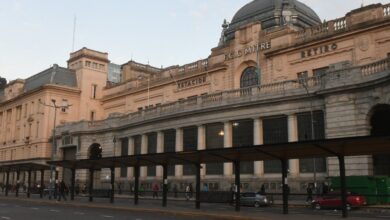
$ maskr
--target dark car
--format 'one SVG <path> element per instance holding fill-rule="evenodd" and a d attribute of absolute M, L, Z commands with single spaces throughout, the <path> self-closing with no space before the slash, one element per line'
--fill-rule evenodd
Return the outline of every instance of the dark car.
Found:
<path fill-rule="evenodd" d="M 273 200 L 269 198 L 265 195 L 259 194 L 261 193 L 251 192 L 246 192 L 241 194 L 240 201 L 241 205 L 246 206 L 252 206 L 257 207 L 264 206 L 268 206 L 272 204 L 273 204 Z"/>
<path fill-rule="evenodd" d="M 317 209 L 317 210 L 325 208 L 342 208 L 341 193 L 339 192 L 331 192 L 327 194 L 322 196 L 323 197 L 318 197 L 313 200 L 311 204 L 313 209 Z M 349 210 L 352 208 L 357 208 L 363 206 L 367 204 L 367 201 L 365 197 L 361 195 L 354 193 L 348 192 L 347 195 L 347 209 Z"/>

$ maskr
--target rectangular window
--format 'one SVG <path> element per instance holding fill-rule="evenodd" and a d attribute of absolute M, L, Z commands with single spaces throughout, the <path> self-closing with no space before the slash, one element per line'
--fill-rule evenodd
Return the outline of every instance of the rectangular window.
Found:
<path fill-rule="evenodd" d="M 22 106 L 20 105 L 21 106 L 17 106 L 16 109 L 16 119 L 18 122 L 21 118 L 22 110 Z"/>
<path fill-rule="evenodd" d="M 92 64 L 92 68 L 97 69 L 97 63 L 93 62 Z"/>
<path fill-rule="evenodd" d="M 176 142 L 176 131 L 173 129 L 169 130 L 164 131 L 164 152 L 175 152 Z M 168 176 L 174 176 L 175 174 L 175 166 L 173 165 L 169 165 L 167 168 L 168 172 Z"/>
<path fill-rule="evenodd" d="M 40 129 L 39 125 L 40 125 L 39 121 L 37 121 L 36 126 L 36 138 L 39 138 L 39 134 L 40 130 L 38 129 Z"/>
<path fill-rule="evenodd" d="M 253 132 L 254 124 L 252 119 L 246 119 L 248 120 L 244 120 L 234 121 L 232 122 L 233 132 L 233 147 L 243 147 L 252 146 L 254 137 L 253 136 Z M 241 162 L 240 165 L 240 173 L 243 174 L 253 174 L 254 172 L 254 162 Z M 233 174 L 235 170 L 236 169 L 233 169 Z"/>
<path fill-rule="evenodd" d="M 10 110 L 7 110 L 7 115 L 6 118 L 7 116 L 6 120 L 8 124 L 9 123 L 11 122 L 12 114 L 12 109 L 8 109 Z"/>
<path fill-rule="evenodd" d="M 101 64 L 99 64 L 99 68 L 100 70 L 104 70 L 105 69 L 105 65 Z"/>
<path fill-rule="evenodd" d="M 148 150 L 147 153 L 150 154 L 155 154 L 157 151 L 157 133 L 154 132 L 147 135 L 148 140 L 147 145 Z M 147 176 L 152 177 L 156 176 L 156 166 L 151 165 L 153 166 L 147 166 Z"/>
<path fill-rule="evenodd" d="M 95 119 L 95 111 L 91 111 L 90 114 L 90 121 L 94 121 Z"/>
<path fill-rule="evenodd" d="M 27 117 L 28 110 L 28 106 L 27 102 L 24 106 L 24 117 Z"/>
<path fill-rule="evenodd" d="M 92 89 L 91 93 L 91 97 L 92 99 L 96 99 L 97 95 L 97 85 L 96 84 L 92 84 L 92 88 L 91 86 Z"/>
<path fill-rule="evenodd" d="M 298 131 L 298 141 L 312 140 L 314 135 L 314 139 L 318 140 L 319 139 L 325 139 L 325 135 L 324 114 L 322 111 L 315 111 L 312 116 L 310 112 L 301 113 L 297 115 Z M 300 172 L 303 173 L 322 172 L 326 172 L 326 158 L 306 158 L 299 160 L 299 164 Z M 313 131 L 312 126 L 314 129 L 314 134 Z M 311 119 L 313 115 L 313 120 Z"/>
<path fill-rule="evenodd" d="M 3 112 L 0 112 L 0 130 L 2 127 L 3 121 L 2 123 L 3 117 Z"/>
<path fill-rule="evenodd" d="M 299 82 L 304 83 L 305 83 L 308 77 L 308 71 L 305 71 L 297 73 L 297 77 Z"/>
<path fill-rule="evenodd" d="M 288 126 L 287 117 L 285 116 L 279 116 L 279 117 L 264 119 L 263 122 L 263 126 L 264 144 L 288 143 Z M 278 160 L 266 160 L 268 161 L 264 161 L 264 172 L 267 173 L 281 173 L 281 162 Z"/>
<path fill-rule="evenodd" d="M 313 76 L 317 77 L 321 77 L 324 76 L 329 69 L 329 67 L 324 67 L 322 68 L 314 69 L 313 72 Z"/>
<path fill-rule="evenodd" d="M 35 103 L 33 100 L 31 103 L 30 111 L 30 115 L 33 115 L 34 113 L 34 109 Z"/>
<path fill-rule="evenodd" d="M 62 102 L 61 112 L 66 113 L 67 113 L 68 107 L 68 100 L 67 99 L 63 99 Z"/>
<path fill-rule="evenodd" d="M 85 64 L 86 67 L 91 67 L 91 61 L 86 61 Z"/>
<path fill-rule="evenodd" d="M 187 128 L 183 128 L 183 151 L 196 151 L 198 146 L 197 140 L 198 136 L 198 128 L 196 127 L 185 127 Z M 195 175 L 196 171 L 194 166 L 192 165 L 187 164 L 183 166 L 183 175 Z"/>
<path fill-rule="evenodd" d="M 128 155 L 128 146 L 129 142 L 128 138 L 122 138 L 121 140 L 120 138 L 121 148 L 121 156 L 125 156 Z M 120 177 L 123 178 L 127 177 L 127 172 L 128 168 L 126 166 L 122 166 L 120 169 Z"/>
<path fill-rule="evenodd" d="M 134 155 L 140 155 L 141 153 L 142 137 L 139 135 L 135 135 L 137 136 L 133 136 L 134 144 Z"/>
<path fill-rule="evenodd" d="M 210 149 L 223 148 L 224 146 L 224 136 L 222 135 L 224 132 L 224 125 L 221 123 L 215 123 L 211 124 L 207 124 L 206 127 L 206 149 Z M 206 175 L 222 175 L 223 173 L 223 163 L 212 163 L 210 164 L 206 164 Z"/>
<path fill-rule="evenodd" d="M 71 145 L 72 143 L 72 136 L 68 135 L 64 135 L 62 138 L 62 145 L 65 145 L 63 146 L 67 145 Z"/>

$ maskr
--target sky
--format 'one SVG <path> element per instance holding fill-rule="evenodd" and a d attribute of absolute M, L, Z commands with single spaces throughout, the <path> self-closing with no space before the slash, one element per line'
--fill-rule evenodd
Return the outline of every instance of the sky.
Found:
<path fill-rule="evenodd" d="M 112 63 L 122 64 L 132 60 L 158 67 L 165 67 L 173 65 L 182 65 L 206 58 L 210 55 L 211 49 L 217 46 L 221 32 L 221 25 L 225 17 L 229 22 L 239 9 L 252 0 L 171 0 L 165 1 L 157 0 L 15 0 L 0 0 L 0 76 L 5 78 L 9 81 L 18 78 L 24 79 L 46 69 L 55 64 L 66 67 L 66 62 L 72 49 L 74 20 L 76 16 L 76 26 L 74 50 L 84 47 L 108 53 Z M 322 20 L 332 20 L 343 16 L 350 11 L 364 5 L 375 3 L 389 4 L 390 0 L 300 0 L 317 12 Z"/>

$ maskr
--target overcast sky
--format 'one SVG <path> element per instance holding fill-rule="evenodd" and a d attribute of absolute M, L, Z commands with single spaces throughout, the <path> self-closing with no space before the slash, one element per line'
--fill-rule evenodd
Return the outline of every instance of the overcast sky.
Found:
<path fill-rule="evenodd" d="M 66 66 L 66 62 L 72 49 L 73 22 L 75 14 L 77 18 L 75 45 L 75 50 L 85 47 L 109 53 L 109 58 L 113 63 L 122 64 L 132 59 L 142 63 L 149 63 L 155 67 L 186 64 L 202 58 L 207 58 L 210 53 L 210 49 L 217 45 L 221 31 L 221 25 L 224 18 L 230 21 L 236 11 L 251 0 L 171 0 L 165 1 L 157 0 L 16 0 L 0 0 L 0 76 L 12 80 L 18 78 L 26 78 L 39 72 L 56 63 L 62 66 Z M 316 11 L 322 20 L 331 20 L 343 16 L 351 10 L 361 6 L 363 0 L 301 0 Z M 364 0 L 364 4 L 379 3 L 388 4 L 390 0 Z"/>

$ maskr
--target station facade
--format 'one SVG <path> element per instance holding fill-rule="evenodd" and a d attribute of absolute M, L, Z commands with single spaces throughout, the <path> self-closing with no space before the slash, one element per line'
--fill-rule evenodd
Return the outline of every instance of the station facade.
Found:
<path fill-rule="evenodd" d="M 131 61 L 120 66 L 111 64 L 107 54 L 84 48 L 71 54 L 67 68 L 61 68 L 74 76 L 75 84 L 60 85 L 52 81 L 42 84 L 33 91 L 27 90 L 29 79 L 11 82 L 6 87 L 0 111 L 2 134 L 10 130 L 16 135 L 4 135 L 0 152 L 5 156 L 2 163 L 14 163 L 19 160 L 28 161 L 39 159 L 49 160 L 52 147 L 50 141 L 54 110 L 49 107 L 43 115 L 35 114 L 45 126 L 42 139 L 25 139 L 31 136 L 28 125 L 37 126 L 29 117 L 21 118 L 18 108 L 24 109 L 24 102 L 31 103 L 31 94 L 37 94 L 32 100 L 40 99 L 47 103 L 54 99 L 71 104 L 70 108 L 60 114 L 56 129 L 55 160 L 67 160 L 156 153 L 178 151 L 192 151 L 217 148 L 225 148 L 332 138 L 390 134 L 390 123 L 390 62 L 390 5 L 375 4 L 353 10 L 344 17 L 329 21 L 321 21 L 314 11 L 304 4 L 295 0 L 254 0 L 238 10 L 231 22 L 223 21 L 219 45 L 212 49 L 209 57 L 186 65 L 160 68 Z M 300 192 L 306 189 L 308 183 L 320 183 L 339 175 L 337 158 L 313 158 L 309 159 L 294 159 L 289 161 L 289 185 L 292 191 Z M 243 190 L 259 190 L 263 183 L 269 192 L 281 191 L 281 165 L 279 161 L 268 160 L 240 164 Z M 347 175 L 390 175 L 389 155 L 369 155 L 346 158 Z M 228 190 L 234 181 L 234 169 L 231 163 L 203 164 L 201 169 L 202 181 L 208 184 L 210 190 Z M 168 168 L 170 186 L 177 184 L 180 191 L 187 185 L 194 182 L 194 170 L 191 166 L 177 165 Z M 158 166 L 141 167 L 140 179 L 146 189 L 151 189 L 153 184 L 162 182 L 162 167 Z M 133 168 L 124 167 L 116 169 L 116 183 L 123 189 L 129 189 L 134 182 Z M 103 187 L 110 182 L 110 170 L 101 170 L 96 177 L 95 187 Z M 88 180 L 88 170 L 77 170 L 76 181 L 81 185 Z M 21 152 L 39 144 L 40 156 Z M 70 171 L 59 169 L 59 178 L 68 179 Z M 10 91 L 16 84 L 22 89 L 13 89 L 21 93 L 7 98 Z M 23 134 L 17 135 L 18 119 L 21 127 L 26 126 Z M 69 98 L 65 98 L 63 90 L 75 92 Z M 39 137 L 39 126 L 35 128 Z"/>

